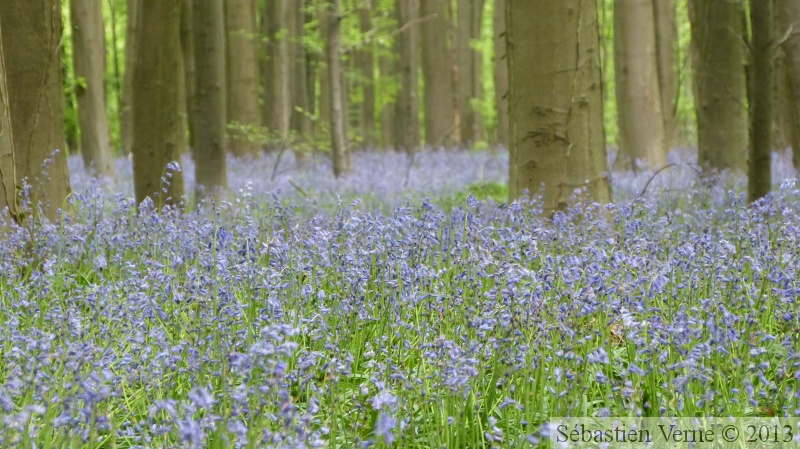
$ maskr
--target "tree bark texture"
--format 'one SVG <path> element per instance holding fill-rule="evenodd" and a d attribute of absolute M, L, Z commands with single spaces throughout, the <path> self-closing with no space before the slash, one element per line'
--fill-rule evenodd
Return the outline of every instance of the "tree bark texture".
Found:
<path fill-rule="evenodd" d="M 363 145 L 367 148 L 374 147 L 376 142 L 375 137 L 376 124 L 375 119 L 374 51 L 372 43 L 368 43 L 356 51 L 355 57 L 356 65 L 359 75 L 359 87 L 362 93 L 359 111 L 359 126 L 363 140 Z M 372 13 L 374 5 L 372 0 L 365 0 L 358 9 L 360 33 L 366 34 L 373 29 L 372 20 Z"/>
<path fill-rule="evenodd" d="M 783 77 L 786 88 L 786 97 L 781 99 L 787 103 L 786 112 L 789 131 L 789 139 L 793 152 L 793 160 L 795 168 L 800 170 L 800 3 L 795 0 L 775 0 L 776 17 L 782 18 L 779 26 L 776 35 L 781 36 L 788 34 L 786 40 L 782 43 L 781 48 L 784 56 L 785 72 Z"/>
<path fill-rule="evenodd" d="M 680 90 L 678 32 L 676 14 L 676 6 L 674 0 L 652 0 L 654 13 L 659 87 L 661 98 L 665 146 L 667 151 L 677 148 L 679 136 L 678 101 Z"/>
<path fill-rule="evenodd" d="M 493 35 L 495 54 L 494 75 L 497 118 L 497 126 L 495 139 L 497 144 L 508 147 L 509 127 L 508 78 L 508 66 L 506 52 L 506 39 L 505 0 L 495 0 L 493 22 L 494 26 Z"/>
<path fill-rule="evenodd" d="M 125 55 L 120 120 L 121 144 L 121 152 L 125 157 L 131 153 L 132 143 L 132 91 L 133 69 L 135 62 L 135 45 L 137 29 L 138 4 L 139 0 L 127 0 L 127 15 L 125 45 Z"/>
<path fill-rule="evenodd" d="M 3 47 L 2 31 L 0 27 L 0 209 L 7 210 L 11 218 L 19 223 L 17 196 L 17 183 L 15 174 L 14 153 L 14 145 L 8 93 L 6 82 L 6 71 Z"/>
<path fill-rule="evenodd" d="M 759 0 L 750 3 L 750 15 L 752 35 L 752 94 L 748 97 L 753 101 L 750 105 L 751 135 L 748 181 L 749 201 L 755 201 L 767 195 L 772 188 L 771 171 L 772 141 L 774 110 L 773 103 L 774 70 L 773 31 L 774 16 L 773 9 L 773 0 Z"/>
<path fill-rule="evenodd" d="M 420 142 L 419 121 L 418 74 L 417 28 L 412 24 L 418 18 L 419 4 L 417 0 L 406 0 L 396 2 L 396 13 L 401 31 L 397 36 L 397 44 L 401 87 L 397 99 L 397 121 L 398 139 L 397 144 L 400 150 L 410 153 L 415 152 Z"/>
<path fill-rule="evenodd" d="M 470 147 L 482 138 L 481 131 L 481 119 L 479 113 L 473 109 L 473 99 L 480 98 L 481 92 L 480 66 L 481 66 L 480 56 L 472 47 L 471 40 L 480 38 L 480 27 L 484 0 L 457 0 L 457 24 L 455 33 L 456 39 L 457 69 L 457 91 L 461 144 L 466 147 Z"/>
<path fill-rule="evenodd" d="M 349 151 L 347 147 L 346 132 L 346 117 L 344 111 L 345 96 L 343 76 L 341 62 L 341 23 L 340 0 L 330 0 L 331 11 L 328 20 L 328 37 L 327 42 L 328 68 L 330 91 L 330 119 L 332 146 L 333 173 L 337 177 L 345 177 L 353 170 Z"/>
<path fill-rule="evenodd" d="M 442 146 L 447 148 L 455 146 L 456 109 L 453 76 L 453 66 L 451 42 L 450 37 L 452 26 L 450 21 L 448 0 L 420 0 L 420 16 L 424 21 L 420 24 L 422 41 L 422 70 L 424 82 L 424 100 L 425 140 L 428 145 L 437 148 Z"/>
<path fill-rule="evenodd" d="M 258 45 L 256 0 L 226 0 L 226 40 L 227 48 L 226 59 L 227 101 L 227 120 L 230 127 L 227 132 L 230 151 L 237 157 L 258 155 L 259 145 L 251 132 L 261 125 L 261 116 L 258 102 L 259 72 L 257 49 Z"/>

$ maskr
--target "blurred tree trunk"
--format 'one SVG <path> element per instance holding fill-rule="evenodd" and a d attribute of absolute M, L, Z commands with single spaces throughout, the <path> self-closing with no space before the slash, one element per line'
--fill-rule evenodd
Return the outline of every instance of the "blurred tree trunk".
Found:
<path fill-rule="evenodd" d="M 310 153 L 302 147 L 305 140 L 311 135 L 312 129 L 311 119 L 309 115 L 309 108 L 308 82 L 307 78 L 308 74 L 306 53 L 303 41 L 304 36 L 305 14 L 303 10 L 304 0 L 291 0 L 289 10 L 287 11 L 290 42 L 290 89 L 291 97 L 289 102 L 290 114 L 290 127 L 293 137 L 292 145 L 297 163 L 302 166 L 308 163 Z"/>
<path fill-rule="evenodd" d="M 397 112 L 396 116 L 398 135 L 397 146 L 403 151 L 410 153 L 415 152 L 420 142 L 419 119 L 418 82 L 418 70 L 417 29 L 415 23 L 418 17 L 418 0 L 406 0 L 396 2 L 396 11 L 400 32 L 397 36 L 396 44 L 399 58 L 400 88 L 397 99 Z"/>
<path fill-rule="evenodd" d="M 105 89 L 105 38 L 101 3 L 96 0 L 70 0 L 70 14 L 72 30 L 73 49 L 72 53 L 75 74 L 82 156 L 85 167 L 100 177 L 114 178 L 114 161 L 111 151 L 109 129 L 106 112 Z"/>
<path fill-rule="evenodd" d="M 664 132 L 664 122 L 659 85 L 653 0 L 614 0 L 614 48 L 616 93 L 620 147 L 616 162 L 617 169 L 637 169 L 637 161 L 643 162 L 647 168 L 654 170 L 666 165 L 666 150 Z"/>
<path fill-rule="evenodd" d="M 691 24 L 693 61 L 694 67 L 695 105 L 697 118 L 699 159 L 701 165 L 708 168 L 745 170 L 747 166 L 748 137 L 746 83 L 744 68 L 742 4 L 725 0 L 689 0 L 689 12 Z"/>
<path fill-rule="evenodd" d="M 679 129 L 678 114 L 678 101 L 680 90 L 678 32 L 676 16 L 676 6 L 673 0 L 652 0 L 654 15 L 658 74 L 659 88 L 663 121 L 665 147 L 668 152 L 678 146 Z"/>
<path fill-rule="evenodd" d="M 375 136 L 375 96 L 374 73 L 374 55 L 372 43 L 367 43 L 355 53 L 356 64 L 360 78 L 359 86 L 362 92 L 362 100 L 359 112 L 359 126 L 363 140 L 363 145 L 368 148 L 374 147 L 376 143 Z M 360 31 L 364 36 L 373 29 L 372 22 L 372 10 L 374 7 L 373 0 L 364 0 L 358 10 Z"/>
<path fill-rule="evenodd" d="M 0 28 L 0 209 L 7 209 L 11 218 L 19 224 L 20 220 L 17 199 L 17 182 L 15 174 L 14 149 L 8 92 L 6 81 L 6 71 L 2 35 L 2 31 Z M 6 217 L 0 217 L 1 221 Z"/>
<path fill-rule="evenodd" d="M 133 162 L 136 199 L 139 204 L 149 196 L 158 207 L 181 204 L 184 193 L 183 172 L 169 169 L 168 164 L 181 161 L 181 145 L 185 142 L 179 109 L 179 97 L 178 90 L 183 74 L 181 70 L 180 23 L 180 0 L 140 0 L 140 6 L 137 12 L 140 26 L 136 35 L 136 48 L 133 81 Z M 162 178 L 167 179 L 168 185 L 162 182 Z"/>
<path fill-rule="evenodd" d="M 291 82 L 290 78 L 292 65 L 290 40 L 288 30 L 290 11 L 290 5 L 289 0 L 270 0 L 274 3 L 273 10 L 275 15 L 272 20 L 277 20 L 272 51 L 271 69 L 272 79 L 266 81 L 272 84 L 271 90 L 273 103 L 267 107 L 271 107 L 270 117 L 272 121 L 269 127 L 272 131 L 276 140 L 273 144 L 273 148 L 283 148 L 290 145 L 290 123 L 292 107 L 291 102 Z"/>
<path fill-rule="evenodd" d="M 348 176 L 352 169 L 351 157 L 347 147 L 346 132 L 346 119 L 344 111 L 345 100 L 343 74 L 341 64 L 341 25 L 340 0 L 330 0 L 331 9 L 328 18 L 327 52 L 328 58 L 328 68 L 330 91 L 330 119 L 332 147 L 333 172 L 336 177 Z"/>
<path fill-rule="evenodd" d="M 443 146 L 449 148 L 455 145 L 454 137 L 455 127 L 455 95 L 453 81 L 453 66 L 451 49 L 449 41 L 451 27 L 448 0 L 420 0 L 420 16 L 424 20 L 421 24 L 422 50 L 422 70 L 424 82 L 424 100 L 425 140 L 428 145 L 434 147 Z"/>
<path fill-rule="evenodd" d="M 395 129 L 396 121 L 396 110 L 394 102 L 386 102 L 381 109 L 381 133 L 383 148 L 385 149 L 397 147 L 397 130 Z M 394 82 L 392 79 L 397 70 L 396 63 L 392 56 L 386 55 L 382 55 L 379 59 L 380 80 L 386 84 Z M 387 90 L 383 84 L 384 91 Z"/>
<path fill-rule="evenodd" d="M 120 113 L 121 147 L 121 152 L 123 156 L 129 155 L 132 150 L 132 89 L 133 69 L 135 62 L 135 45 L 137 29 L 137 13 L 139 0 L 127 0 L 127 16 L 125 46 L 125 56 L 123 80 L 121 107 Z"/>
<path fill-rule="evenodd" d="M 0 4 L 0 16 L 2 20 L 2 35 L 6 79 L 14 153 L 15 170 L 17 182 L 25 178 L 32 187 L 31 198 L 35 212 L 37 203 L 41 203 L 45 218 L 55 220 L 70 191 L 68 170 L 66 161 L 65 136 L 62 106 L 61 55 L 60 47 L 62 32 L 60 1 L 2 0 Z"/>
<path fill-rule="evenodd" d="M 326 52 L 325 56 L 318 61 L 317 68 L 319 79 L 319 122 L 329 124 L 331 120 L 330 114 L 331 108 L 331 100 L 330 77 L 328 63 L 328 56 Z M 319 28 L 321 36 L 330 36 L 330 12 L 327 10 L 323 10 L 318 13 Z"/>
<path fill-rule="evenodd" d="M 189 148 L 193 152 L 197 145 L 195 131 L 200 125 L 196 122 L 197 116 L 194 112 L 197 108 L 197 97 L 195 89 L 197 84 L 194 39 L 193 0 L 180 0 L 180 46 L 179 71 L 183 76 L 179 78 L 178 92 L 180 121 L 182 141 L 179 145 L 179 151 L 184 154 Z"/>
<path fill-rule="evenodd" d="M 792 147 L 794 167 L 800 171 L 800 3 L 795 0 L 775 0 L 776 17 L 782 18 L 775 35 L 782 36 L 789 32 L 781 47 L 784 58 L 784 68 L 783 81 L 785 88 L 785 96 L 781 96 L 781 101 L 786 103 L 785 113 L 786 117 L 788 139 Z"/>
<path fill-rule="evenodd" d="M 506 0 L 510 101 L 510 199 L 519 198 L 526 189 L 533 195 L 541 194 L 543 199 L 543 213 L 549 215 L 566 208 L 576 189 L 585 188 L 593 201 L 607 203 L 611 201 L 610 185 L 606 174 L 606 152 L 604 138 L 597 3 L 593 0 Z"/>
<path fill-rule="evenodd" d="M 258 39 L 256 17 L 256 0 L 226 0 L 226 35 L 227 51 L 226 55 L 227 105 L 227 120 L 232 126 L 227 132 L 230 151 L 237 157 L 258 155 L 259 144 L 251 134 L 261 123 L 258 99 Z"/>
<path fill-rule="evenodd" d="M 748 181 L 749 201 L 755 201 L 767 195 L 771 190 L 772 184 L 771 173 L 772 140 L 774 108 L 773 103 L 774 68 L 773 35 L 773 0 L 758 0 L 750 2 L 750 16 L 752 35 L 752 81 L 750 85 L 753 93 L 748 97 L 752 102 L 750 106 L 751 136 Z"/>
<path fill-rule="evenodd" d="M 508 65 L 506 55 L 506 40 L 505 35 L 506 31 L 505 4 L 506 0 L 495 0 L 493 21 L 494 25 L 493 36 L 495 55 L 494 73 L 497 120 L 496 143 L 508 147 L 509 128 L 508 79 Z"/>
<path fill-rule="evenodd" d="M 224 7 L 223 0 L 193 0 L 194 57 L 196 68 L 196 83 L 194 91 L 196 95 L 195 113 L 195 147 L 194 151 L 195 161 L 196 194 L 198 199 L 211 195 L 215 196 L 227 188 L 225 136 L 226 120 L 225 40 Z"/>
<path fill-rule="evenodd" d="M 457 71 L 456 80 L 461 141 L 463 146 L 468 147 L 481 140 L 481 123 L 480 114 L 472 108 L 473 99 L 481 98 L 480 54 L 473 49 L 471 44 L 472 40 L 480 38 L 480 29 L 484 0 L 457 0 L 457 23 L 455 35 L 456 39 Z"/>

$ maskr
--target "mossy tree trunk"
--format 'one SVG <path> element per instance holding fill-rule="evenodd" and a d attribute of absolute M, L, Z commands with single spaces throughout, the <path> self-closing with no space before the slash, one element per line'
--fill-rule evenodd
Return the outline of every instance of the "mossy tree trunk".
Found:
<path fill-rule="evenodd" d="M 0 29 L 0 209 L 7 210 L 12 220 L 20 221 L 17 199 L 17 183 L 15 174 L 14 153 L 14 144 L 7 86 L 6 81 L 6 69 L 3 48 L 2 32 Z M 0 217 L 1 221 L 6 217 Z"/>

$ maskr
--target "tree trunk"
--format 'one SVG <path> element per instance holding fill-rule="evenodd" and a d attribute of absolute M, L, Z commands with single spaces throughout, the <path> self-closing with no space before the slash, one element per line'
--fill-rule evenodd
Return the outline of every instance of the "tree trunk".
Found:
<path fill-rule="evenodd" d="M 331 9 L 329 18 L 327 46 L 331 111 L 330 109 L 332 148 L 333 172 L 336 177 L 347 176 L 352 170 L 352 165 L 346 139 L 346 118 L 344 112 L 345 95 L 341 64 L 341 25 L 340 0 L 330 0 Z"/>
<path fill-rule="evenodd" d="M 330 78 L 328 62 L 328 55 L 326 52 L 325 56 L 318 61 L 317 68 L 319 79 L 319 122 L 329 124 L 331 120 L 330 114 L 331 108 L 331 93 Z M 319 31 L 321 36 L 329 36 L 331 32 L 329 28 L 330 26 L 330 12 L 326 10 L 319 11 L 318 18 L 319 24 Z"/>
<path fill-rule="evenodd" d="M 135 45 L 137 30 L 137 18 L 138 4 L 140 0 L 127 0 L 127 16 L 125 46 L 125 56 L 123 82 L 123 88 L 120 114 L 121 150 L 122 155 L 126 156 L 130 154 L 132 150 L 132 91 L 133 69 L 135 62 Z"/>
<path fill-rule="evenodd" d="M 388 101 L 381 107 L 381 136 L 384 149 L 396 148 L 397 144 L 397 130 L 395 129 L 396 121 L 396 110 L 394 101 Z M 396 81 L 392 79 L 397 70 L 396 63 L 391 55 L 382 55 L 379 59 L 379 65 L 380 75 L 379 80 L 381 84 L 380 86 L 385 98 L 388 94 L 389 90 L 387 86 L 392 84 Z"/>
<path fill-rule="evenodd" d="M 17 183 L 15 174 L 14 149 L 8 92 L 6 81 L 6 71 L 2 35 L 2 31 L 0 28 L 0 209 L 7 210 L 11 219 L 19 223 L 20 219 L 17 201 Z"/>
<path fill-rule="evenodd" d="M 195 161 L 196 195 L 199 200 L 209 195 L 216 196 L 227 188 L 225 136 L 226 115 L 225 78 L 225 33 L 223 0 L 193 0 L 193 19 L 194 45 L 196 68 L 196 109 L 192 112 L 197 115 L 193 122 L 197 124 L 194 155 Z"/>
<path fill-rule="evenodd" d="M 272 89 L 273 101 L 270 115 L 273 121 L 270 126 L 276 140 L 272 147 L 282 148 L 290 144 L 290 122 L 292 109 L 291 100 L 291 85 L 290 78 L 292 61 L 291 60 L 291 47 L 287 25 L 289 21 L 289 0 L 272 0 L 274 4 L 274 12 L 278 27 L 274 36 L 272 67 L 271 72 L 274 79 L 266 81 L 272 83 Z"/>
<path fill-rule="evenodd" d="M 751 123 L 751 133 L 748 192 L 750 202 L 755 201 L 767 195 L 771 190 L 771 169 L 773 110 L 773 89 L 774 83 L 773 56 L 773 0 L 757 0 L 750 3 L 750 15 L 752 34 L 752 94 L 748 97 L 753 101 L 750 105 Z"/>
<path fill-rule="evenodd" d="M 100 177 L 114 178 L 114 162 L 111 150 L 105 98 L 105 38 L 101 3 L 96 0 L 70 0 L 70 16 L 72 24 L 73 60 L 75 74 L 82 156 L 85 167 Z"/>
<path fill-rule="evenodd" d="M 483 0 L 457 0 L 457 22 L 456 33 L 457 73 L 456 80 L 461 141 L 463 146 L 468 147 L 481 140 L 481 122 L 479 113 L 474 110 L 472 105 L 473 99 L 480 98 L 481 85 L 480 76 L 480 56 L 471 46 L 471 40 L 480 38 L 480 28 L 483 5 Z"/>
<path fill-rule="evenodd" d="M 374 66 L 373 45 L 367 42 L 362 48 L 357 51 L 355 56 L 357 69 L 360 76 L 359 85 L 362 92 L 362 100 L 359 113 L 359 126 L 363 140 L 363 145 L 368 148 L 374 147 L 376 142 L 375 137 L 375 103 Z M 372 10 L 374 6 L 372 0 L 366 0 L 358 10 L 360 30 L 362 34 L 367 34 L 373 29 L 372 22 Z"/>
<path fill-rule="evenodd" d="M 307 74 L 308 75 L 306 52 L 303 42 L 304 36 L 305 14 L 303 10 L 304 0 L 291 0 L 289 8 L 287 12 L 290 41 L 290 67 L 290 92 L 291 96 L 289 101 L 290 117 L 290 128 L 292 136 L 292 144 L 297 165 L 304 166 L 308 163 L 310 155 L 305 145 L 305 141 L 312 133 L 312 124 L 309 115 L 309 98 L 307 90 L 308 86 Z"/>
<path fill-rule="evenodd" d="M 177 89 L 179 102 L 179 110 L 182 141 L 179 146 L 181 153 L 186 152 L 187 147 L 193 151 L 197 145 L 195 131 L 200 125 L 196 122 L 197 116 L 194 112 L 197 108 L 197 95 L 195 90 L 197 85 L 194 40 L 193 0 L 179 0 L 181 5 L 180 20 L 180 46 L 179 71 L 183 76 L 179 78 L 179 84 Z"/>
<path fill-rule="evenodd" d="M 496 144 L 507 147 L 509 142 L 509 127 L 508 78 L 508 65 L 506 55 L 506 40 L 505 35 L 506 31 L 505 4 L 506 0 L 495 0 L 493 21 L 494 25 L 494 33 L 493 37 L 495 53 L 494 76 L 497 117 Z"/>
<path fill-rule="evenodd" d="M 643 162 L 646 167 L 654 170 L 666 165 L 666 151 L 656 50 L 655 28 L 652 0 L 615 0 L 614 9 L 614 39 L 615 77 L 620 149 L 615 163 L 618 169 L 637 169 L 637 161 Z"/>
<path fill-rule="evenodd" d="M 652 0 L 654 9 L 655 31 L 658 73 L 658 77 L 664 127 L 665 147 L 667 151 L 677 148 L 678 144 L 679 123 L 678 118 L 678 102 L 680 90 L 678 33 L 676 15 L 676 7 L 673 0 Z"/>
<path fill-rule="evenodd" d="M 410 153 L 415 152 L 420 142 L 419 119 L 418 84 L 417 30 L 413 23 L 418 17 L 418 2 L 414 0 L 406 0 L 396 2 L 396 12 L 399 26 L 402 30 L 397 36 L 397 46 L 399 59 L 400 83 L 401 87 L 397 99 L 397 115 L 398 145 L 401 150 Z"/>
<path fill-rule="evenodd" d="M 595 0 L 506 0 L 510 103 L 510 195 L 512 199 L 518 198 L 527 190 L 533 195 L 542 194 L 544 214 L 550 215 L 565 208 L 576 189 L 586 188 L 592 200 L 602 203 L 611 202 L 610 185 L 606 174 L 606 153 L 604 139 L 600 57 L 598 35 L 597 5 Z"/>
<path fill-rule="evenodd" d="M 690 0 L 689 7 L 691 26 L 696 98 L 695 103 L 697 117 L 699 160 L 701 165 L 708 168 L 745 170 L 747 166 L 748 135 L 746 86 L 742 37 L 743 30 L 741 4 L 724 0 Z"/>
<path fill-rule="evenodd" d="M 172 170 L 170 163 L 180 162 L 183 127 L 181 123 L 178 89 L 180 80 L 184 75 L 180 70 L 181 49 L 180 44 L 180 0 L 140 0 L 140 7 L 137 13 L 141 25 L 136 36 L 136 49 L 133 85 L 133 162 L 136 199 L 139 203 L 150 197 L 159 208 L 168 205 L 179 205 L 183 200 L 184 188 L 182 171 Z"/>
<path fill-rule="evenodd" d="M 226 0 L 227 52 L 226 56 L 227 104 L 227 119 L 231 127 L 228 131 L 229 148 L 236 157 L 258 155 L 259 145 L 251 133 L 261 125 L 261 120 L 258 99 L 258 71 L 256 4 L 255 0 Z"/>
<path fill-rule="evenodd" d="M 421 25 L 422 47 L 422 68 L 424 83 L 424 98 L 425 139 L 426 143 L 434 148 L 442 146 L 449 148 L 455 145 L 454 135 L 455 129 L 455 113 L 453 75 L 453 65 L 450 46 L 448 42 L 452 27 L 448 13 L 449 9 L 448 0 L 421 0 L 420 5 L 421 10 L 420 15 L 424 21 Z"/>
<path fill-rule="evenodd" d="M 70 191 L 68 170 L 66 161 L 65 136 L 62 106 L 61 57 L 60 46 L 62 33 L 60 1 L 2 0 L 0 5 L 8 97 L 13 140 L 16 181 L 26 178 L 31 186 L 32 211 L 36 211 L 36 204 L 41 203 L 45 218 L 55 220 Z"/>
<path fill-rule="evenodd" d="M 789 139 L 793 152 L 793 160 L 795 168 L 800 170 L 800 4 L 795 0 L 776 0 L 776 16 L 783 19 L 776 33 L 781 36 L 791 29 L 791 33 L 781 47 L 785 58 L 785 72 L 784 79 L 787 95 L 781 99 L 787 102 L 787 119 L 789 131 Z"/>

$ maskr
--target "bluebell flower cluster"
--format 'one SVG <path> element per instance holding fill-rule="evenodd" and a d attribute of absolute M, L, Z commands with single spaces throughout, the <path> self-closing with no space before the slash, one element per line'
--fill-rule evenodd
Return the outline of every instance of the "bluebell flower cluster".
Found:
<path fill-rule="evenodd" d="M 357 171 L 350 180 L 334 180 L 321 161 L 306 173 L 275 165 L 274 159 L 231 163 L 232 194 L 224 201 L 187 210 L 156 213 L 153 207 L 132 202 L 129 162 L 119 161 L 117 185 L 104 185 L 84 177 L 76 159 L 70 160 L 75 193 L 61 222 L 10 228 L 0 246 L 0 447 L 242 448 L 385 447 L 527 447 L 541 441 L 535 430 L 551 416 L 800 416 L 800 187 L 790 180 L 787 156 L 776 155 L 782 187 L 755 205 L 746 204 L 742 181 L 733 175 L 703 176 L 681 165 L 658 174 L 614 173 L 617 202 L 611 205 L 579 203 L 547 220 L 539 216 L 536 198 L 504 205 L 471 198 L 449 212 L 437 205 L 436 194 L 451 195 L 478 181 L 506 182 L 507 154 L 479 152 L 432 152 L 408 161 L 403 154 L 356 154 Z"/>

